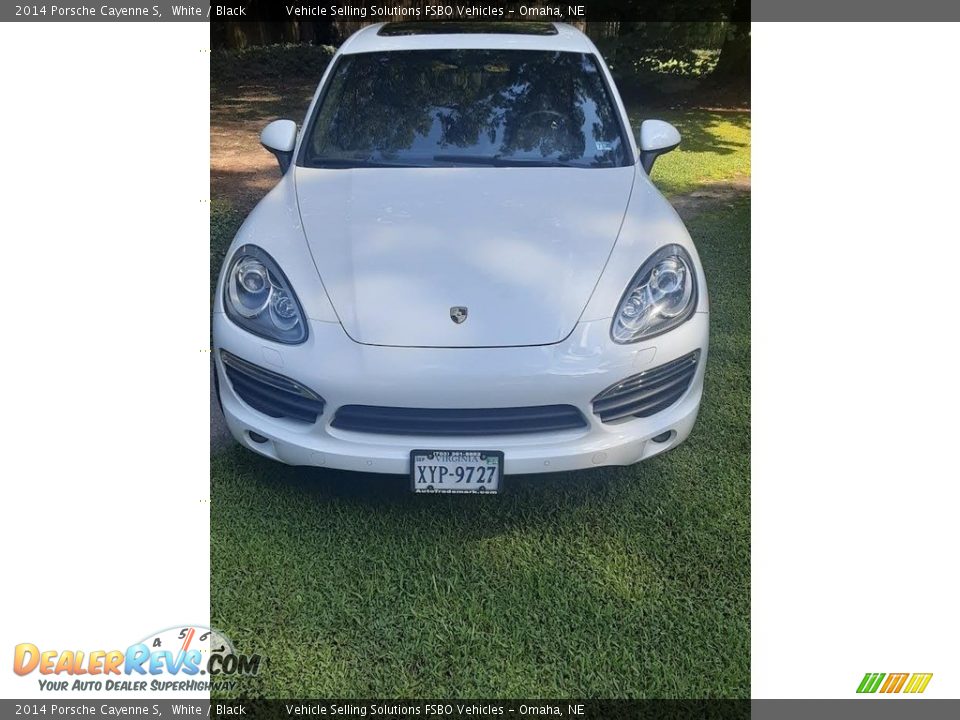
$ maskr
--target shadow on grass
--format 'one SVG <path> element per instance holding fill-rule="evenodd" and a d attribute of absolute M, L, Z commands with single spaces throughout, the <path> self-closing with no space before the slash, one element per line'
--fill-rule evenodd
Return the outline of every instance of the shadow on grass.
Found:
<path fill-rule="evenodd" d="M 461 541 L 472 541 L 508 533 L 519 523 L 528 528 L 535 518 L 548 519 L 557 512 L 570 512 L 598 503 L 609 501 L 618 484 L 625 482 L 649 482 L 655 478 L 646 476 L 649 464 L 628 468 L 603 468 L 540 475 L 506 476 L 500 495 L 421 495 L 411 493 L 409 476 L 351 472 L 322 468 L 285 466 L 234 445 L 221 460 L 235 471 L 241 470 L 251 491 L 268 495 L 281 493 L 298 506 L 319 509 L 332 503 L 350 507 L 354 510 L 374 511 L 385 521 L 393 521 L 398 532 L 405 527 L 418 533 L 423 526 L 411 522 L 412 516 L 428 516 L 434 513 L 453 519 Z M 295 517 L 285 516 L 285 522 L 297 522 Z"/>
<path fill-rule="evenodd" d="M 674 117 L 673 122 L 681 133 L 683 149 L 688 152 L 722 155 L 728 155 L 740 152 L 750 147 L 749 141 L 733 141 L 720 130 L 724 126 L 729 125 L 748 130 L 750 125 L 750 114 L 736 111 L 722 113 L 714 111 L 692 111 L 684 116 Z"/>
<path fill-rule="evenodd" d="M 639 143 L 640 123 L 646 119 L 660 119 L 671 123 L 680 131 L 682 140 L 680 145 L 681 151 L 700 154 L 727 155 L 739 153 L 750 147 L 749 139 L 733 139 L 730 132 L 731 128 L 749 133 L 750 125 L 750 112 L 738 110 L 708 110 L 700 109 L 678 110 L 670 108 L 645 108 L 635 107 L 628 110 L 636 137 Z"/>
<path fill-rule="evenodd" d="M 696 109 L 654 108 L 631 108 L 630 113 L 631 122 L 639 144 L 639 128 L 642 121 L 649 118 L 657 118 L 674 124 L 681 133 L 681 143 L 678 149 L 658 159 L 651 176 L 654 182 L 666 196 L 695 192 L 706 184 L 714 182 L 747 179 L 750 174 L 750 130 L 751 120 L 749 111 L 733 110 L 729 111 Z"/>

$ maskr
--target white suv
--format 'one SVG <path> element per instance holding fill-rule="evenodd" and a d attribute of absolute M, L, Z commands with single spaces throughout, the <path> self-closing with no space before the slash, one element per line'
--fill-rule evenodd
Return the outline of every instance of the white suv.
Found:
<path fill-rule="evenodd" d="M 275 121 L 260 138 L 279 159 L 283 178 L 247 218 L 228 251 L 216 293 L 213 326 L 219 397 L 230 431 L 245 447 L 284 463 L 408 475 L 416 492 L 497 491 L 504 473 L 536 473 L 635 463 L 681 443 L 691 431 L 699 408 L 708 341 L 708 301 L 704 273 L 685 226 L 647 176 L 655 158 L 681 141 L 674 127 L 652 119 L 641 124 L 639 148 L 607 67 L 591 41 L 571 26 L 550 23 L 492 24 L 397 23 L 368 26 L 348 39 L 335 54 L 320 83 L 300 133 L 291 120 Z"/>

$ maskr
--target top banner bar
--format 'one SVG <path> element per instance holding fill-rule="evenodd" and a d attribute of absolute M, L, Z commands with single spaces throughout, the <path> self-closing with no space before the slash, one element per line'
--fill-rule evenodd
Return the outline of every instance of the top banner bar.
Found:
<path fill-rule="evenodd" d="M 146 0 L 139 4 L 114 0 L 60 0 L 56 3 L 0 4 L 0 21 L 11 22 L 133 21 L 142 22 L 245 22 L 314 21 L 318 22 L 419 20 L 424 21 L 495 21 L 619 22 L 630 21 L 662 22 L 733 21 L 918 21 L 960 20 L 960 3 L 937 0 L 915 0 L 909 3 L 891 0 L 803 0 L 675 0 L 668 2 L 653 0 L 582 0 L 578 1 L 532 0 L 525 2 L 417 0 L 243 0 L 208 2 L 156 3 Z"/>

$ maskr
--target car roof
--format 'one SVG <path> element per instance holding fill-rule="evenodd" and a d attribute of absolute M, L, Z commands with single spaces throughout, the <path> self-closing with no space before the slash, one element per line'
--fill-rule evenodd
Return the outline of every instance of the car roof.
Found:
<path fill-rule="evenodd" d="M 341 54 L 427 49 L 522 49 L 594 53 L 595 49 L 592 43 L 582 32 L 565 23 L 529 23 L 529 30 L 524 30 L 521 23 L 505 23 L 499 32 L 496 23 L 411 23 L 408 30 L 402 30 L 403 23 L 381 23 L 367 26 L 350 36 L 339 49 Z"/>

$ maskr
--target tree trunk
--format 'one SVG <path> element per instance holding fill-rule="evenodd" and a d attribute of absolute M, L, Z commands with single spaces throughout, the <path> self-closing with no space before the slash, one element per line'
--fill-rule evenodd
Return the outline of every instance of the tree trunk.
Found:
<path fill-rule="evenodd" d="M 734 0 L 731 10 L 725 38 L 717 65 L 713 73 L 714 78 L 718 81 L 726 83 L 749 82 L 751 57 L 750 50 L 750 6 L 748 0 Z"/>

